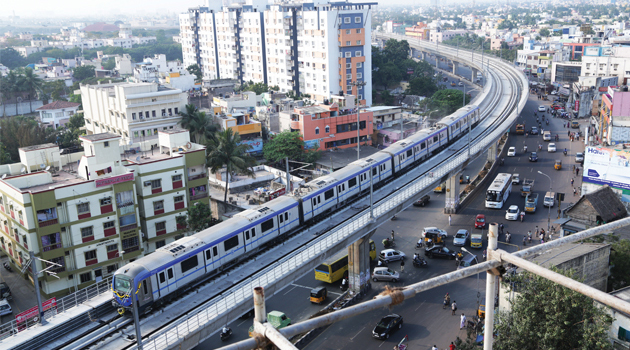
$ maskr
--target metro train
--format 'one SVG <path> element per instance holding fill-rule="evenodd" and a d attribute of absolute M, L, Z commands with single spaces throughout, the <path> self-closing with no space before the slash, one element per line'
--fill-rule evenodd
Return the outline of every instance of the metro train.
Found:
<path fill-rule="evenodd" d="M 480 123 L 480 111 L 477 105 L 468 105 L 437 122 L 433 127 L 421 130 L 407 138 L 399 141 L 367 158 L 360 159 L 337 171 L 309 182 L 287 195 L 277 198 L 258 207 L 240 212 L 230 219 L 190 236 L 182 238 L 158 249 L 154 252 L 127 264 L 116 271 L 112 279 L 113 306 L 129 310 L 132 306 L 130 295 L 137 294 L 139 312 L 146 312 L 155 306 L 166 302 L 190 289 L 197 283 L 220 272 L 282 238 L 296 227 L 316 222 L 326 217 L 329 212 L 344 206 L 353 198 L 369 190 L 372 176 L 373 186 L 378 187 L 442 150 Z"/>

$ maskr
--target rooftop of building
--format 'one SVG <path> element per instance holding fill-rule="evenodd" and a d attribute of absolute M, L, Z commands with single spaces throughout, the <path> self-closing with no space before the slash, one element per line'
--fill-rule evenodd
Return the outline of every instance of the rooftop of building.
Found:
<path fill-rule="evenodd" d="M 27 152 L 45 149 L 49 148 L 58 147 L 58 145 L 51 143 L 47 143 L 45 144 L 35 145 L 23 147 L 21 147 L 18 149 Z"/>
<path fill-rule="evenodd" d="M 111 139 L 117 139 L 121 138 L 121 136 L 111 133 L 107 132 L 105 133 L 93 134 L 80 136 L 80 139 L 89 141 L 93 142 Z"/>
<path fill-rule="evenodd" d="M 610 244 L 602 243 L 572 243 L 548 250 L 542 253 L 529 258 L 527 259 L 542 266 L 548 268 L 553 266 L 557 266 L 594 251 L 610 246 Z"/>
<path fill-rule="evenodd" d="M 44 105 L 43 106 L 36 109 L 37 110 L 54 110 L 58 109 L 71 108 L 78 107 L 82 104 L 78 103 L 71 102 L 65 101 L 54 101 L 54 102 Z"/>
<path fill-rule="evenodd" d="M 62 170 L 49 172 L 43 170 L 41 171 L 8 177 L 6 177 L 3 181 L 20 190 L 34 193 L 64 186 L 82 183 L 88 181 L 88 180 L 79 177 L 76 171 L 77 166 L 74 164 L 67 164 Z M 81 193 L 77 193 L 76 196 L 81 196 Z"/>
<path fill-rule="evenodd" d="M 323 113 L 330 112 L 330 110 L 324 108 L 317 105 L 313 106 L 303 107 L 297 107 L 295 108 L 296 112 L 302 112 L 302 114 L 310 114 Z"/>

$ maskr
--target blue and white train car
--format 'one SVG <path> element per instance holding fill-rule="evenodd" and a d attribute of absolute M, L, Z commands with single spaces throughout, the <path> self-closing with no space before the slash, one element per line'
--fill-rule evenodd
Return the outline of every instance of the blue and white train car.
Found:
<path fill-rule="evenodd" d="M 337 181 L 332 175 L 326 175 L 309 182 L 294 191 L 295 199 L 301 202 L 301 211 L 300 216 L 302 219 L 302 223 L 309 220 L 334 208 L 337 204 Z"/>
<path fill-rule="evenodd" d="M 477 105 L 469 105 L 459 109 L 454 113 L 444 118 L 437 122 L 437 126 L 440 128 L 446 128 L 448 131 L 448 140 L 452 142 L 468 132 L 469 128 L 474 127 L 479 121 L 479 110 Z"/>
<path fill-rule="evenodd" d="M 390 154 L 382 151 L 380 151 L 368 157 L 353 162 L 349 165 L 355 166 L 360 168 L 361 172 L 359 176 L 360 181 L 361 191 L 369 190 L 370 182 L 370 176 L 369 172 L 372 168 L 372 178 L 373 186 L 392 177 L 393 176 L 392 165 L 392 158 Z"/>

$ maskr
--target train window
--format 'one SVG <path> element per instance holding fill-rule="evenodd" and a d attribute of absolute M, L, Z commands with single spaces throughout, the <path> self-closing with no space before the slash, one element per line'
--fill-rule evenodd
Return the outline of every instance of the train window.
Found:
<path fill-rule="evenodd" d="M 433 138 L 433 142 L 437 142 L 438 140 L 438 136 L 434 136 Z"/>
<path fill-rule="evenodd" d="M 148 290 L 146 280 L 144 280 L 143 283 L 143 290 L 145 295 L 148 294 Z"/>
<path fill-rule="evenodd" d="M 279 223 L 283 223 L 284 221 L 283 215 L 280 215 L 279 218 Z"/>
<path fill-rule="evenodd" d="M 224 243 L 224 249 L 226 252 L 235 247 L 238 246 L 239 242 L 238 240 L 238 236 L 234 236 L 231 238 L 227 239 Z"/>
<path fill-rule="evenodd" d="M 159 273 L 159 277 L 160 283 L 165 283 L 165 276 L 164 272 L 160 272 L 162 273 Z"/>
<path fill-rule="evenodd" d="M 317 203 L 317 198 L 313 198 L 312 200 L 312 204 L 314 207 Z"/>
<path fill-rule="evenodd" d="M 350 188 L 356 186 L 357 182 L 356 178 L 353 178 L 348 181 L 348 187 Z"/>
<path fill-rule="evenodd" d="M 329 190 L 324 193 L 324 197 L 326 201 L 327 200 L 333 197 L 334 195 L 334 190 L 332 189 Z"/>
<path fill-rule="evenodd" d="M 345 184 L 346 183 L 342 184 L 342 190 L 346 191 L 345 190 Z"/>
<path fill-rule="evenodd" d="M 273 228 L 274 226 L 273 219 L 269 219 L 261 224 L 261 228 L 262 232 L 265 232 Z"/>
<path fill-rule="evenodd" d="M 194 255 L 187 259 L 183 261 L 182 261 L 181 265 L 182 273 L 184 273 L 198 266 L 198 260 L 197 255 Z"/>
<path fill-rule="evenodd" d="M 249 240 L 250 238 L 249 230 L 248 230 L 246 231 L 245 232 L 245 236 L 246 240 Z"/>
<path fill-rule="evenodd" d="M 410 149 L 409 151 L 408 149 L 406 156 L 408 157 L 412 156 L 413 152 L 414 151 Z"/>
<path fill-rule="evenodd" d="M 426 148 L 426 144 L 423 142 L 420 146 L 420 148 L 421 150 Z"/>
<path fill-rule="evenodd" d="M 216 256 L 218 255 L 218 247 L 214 246 L 216 247 L 213 247 L 213 255 Z"/>
<path fill-rule="evenodd" d="M 207 251 L 205 251 L 206 260 L 210 260 L 211 258 L 211 252 L 209 248 Z"/>
<path fill-rule="evenodd" d="M 173 273 L 173 269 L 171 268 L 170 267 L 167 271 L 168 279 L 172 279 L 174 277 Z"/>
<path fill-rule="evenodd" d="M 284 217 L 285 215 L 285 220 L 288 220 L 288 212 L 285 212 Z"/>
<path fill-rule="evenodd" d="M 375 176 L 377 175 L 377 170 L 378 169 L 374 168 L 372 170 L 372 175 Z"/>
<path fill-rule="evenodd" d="M 252 237 L 255 237 L 255 228 L 253 228 L 252 227 L 251 232 Z"/>

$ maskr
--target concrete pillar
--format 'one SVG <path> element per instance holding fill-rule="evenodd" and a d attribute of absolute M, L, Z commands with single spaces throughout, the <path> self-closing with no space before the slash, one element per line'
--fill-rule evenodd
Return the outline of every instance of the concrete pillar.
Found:
<path fill-rule="evenodd" d="M 496 141 L 488 150 L 488 161 L 493 162 L 496 160 L 498 147 Z"/>
<path fill-rule="evenodd" d="M 370 239 L 375 232 L 374 230 L 348 247 L 348 278 L 350 290 L 356 293 L 360 293 L 366 291 L 370 283 L 371 271 L 370 244 Z"/>
<path fill-rule="evenodd" d="M 459 207 L 460 182 L 459 181 L 460 174 L 458 173 L 446 180 L 446 187 L 445 210 L 445 214 L 455 214 Z"/>
<path fill-rule="evenodd" d="M 472 74 L 471 77 L 471 82 L 475 82 L 478 71 L 477 69 L 471 67 Z"/>
<path fill-rule="evenodd" d="M 439 56 L 435 55 L 435 63 L 436 69 L 439 68 Z"/>
<path fill-rule="evenodd" d="M 454 61 L 452 61 L 453 65 L 452 72 L 453 75 L 457 75 L 457 73 L 458 63 Z"/>

